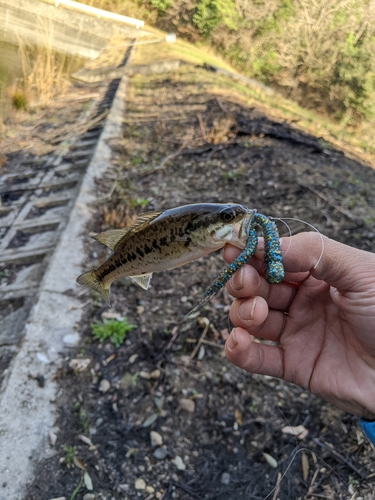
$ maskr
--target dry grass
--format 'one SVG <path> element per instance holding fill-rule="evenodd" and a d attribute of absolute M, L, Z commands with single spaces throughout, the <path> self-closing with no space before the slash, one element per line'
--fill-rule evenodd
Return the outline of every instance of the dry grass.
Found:
<path fill-rule="evenodd" d="M 132 64 L 146 64 L 156 61 L 154 60 L 175 59 L 180 59 L 192 64 L 199 65 L 205 63 L 235 72 L 234 69 L 211 49 L 205 46 L 196 46 L 188 42 L 178 39 L 175 43 L 159 42 L 159 43 L 144 45 L 139 45 L 133 55 L 132 60 Z M 155 38 L 164 37 L 165 33 L 155 30 L 153 30 L 155 34 Z"/>
<path fill-rule="evenodd" d="M 23 74 L 21 85 L 28 102 L 44 106 L 48 104 L 56 95 L 60 95 L 66 90 L 69 85 L 69 81 L 67 77 L 68 72 L 66 68 L 67 56 L 56 53 L 47 42 L 46 47 L 32 46 L 19 37 L 19 50 L 22 64 Z"/>

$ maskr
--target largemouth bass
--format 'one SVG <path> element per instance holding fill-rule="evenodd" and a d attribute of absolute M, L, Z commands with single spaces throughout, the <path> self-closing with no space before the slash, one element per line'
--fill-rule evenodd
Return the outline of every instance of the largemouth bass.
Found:
<path fill-rule="evenodd" d="M 97 268 L 80 275 L 77 279 L 78 283 L 96 291 L 109 303 L 109 293 L 110 285 L 117 279 L 124 277 L 130 277 L 143 288 L 147 290 L 153 273 L 173 269 L 222 248 L 227 242 L 243 250 L 247 241 L 252 218 L 256 211 L 238 204 L 228 203 L 226 204 L 191 204 L 160 212 L 152 212 L 141 215 L 133 226 L 127 229 L 119 229 L 106 231 L 96 236 L 96 240 L 112 249 L 113 253 Z"/>

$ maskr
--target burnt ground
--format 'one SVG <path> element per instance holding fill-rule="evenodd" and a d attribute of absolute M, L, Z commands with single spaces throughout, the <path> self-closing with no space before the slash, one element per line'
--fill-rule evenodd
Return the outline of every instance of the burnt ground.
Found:
<path fill-rule="evenodd" d="M 57 497 L 84 499 L 259 499 L 373 499 L 375 486 L 374 448 L 364 437 L 355 419 L 297 387 L 272 378 L 248 374 L 229 364 L 223 355 L 223 345 L 230 329 L 228 314 L 231 299 L 225 290 L 208 302 L 198 315 L 182 323 L 183 316 L 194 306 L 224 265 L 220 252 L 170 272 L 156 274 L 147 293 L 124 278 L 113 285 L 111 310 L 96 295 L 85 292 L 82 299 L 86 317 L 79 328 L 83 338 L 81 348 L 71 351 L 57 375 L 60 386 L 54 457 L 38 463 L 34 479 L 24 500 L 46 500 Z M 124 135 L 113 147 L 113 162 L 105 178 L 97 180 L 99 201 L 91 227 L 87 228 L 87 270 L 106 256 L 105 248 L 89 239 L 90 233 L 131 224 L 135 213 L 199 202 L 239 202 L 273 217 L 296 217 L 312 224 L 326 235 L 364 250 L 375 251 L 375 201 L 373 190 L 375 171 L 321 141 L 271 117 L 264 109 L 234 99 L 227 90 L 216 91 L 214 74 L 184 69 L 177 73 L 145 79 L 133 78 L 129 83 Z M 127 317 L 130 323 L 137 325 L 118 349 L 108 342 L 100 343 L 92 339 L 91 324 L 104 316 Z M 282 432 L 286 425 L 305 427 L 309 432 L 302 440 Z M 69 368 L 72 359 L 90 360 L 87 370 Z M 292 233 L 310 229 L 299 222 L 292 222 Z M 90 493 L 84 481 L 85 470 L 94 483 Z M 152 447 L 149 432 L 157 431 L 159 443 Z M 266 453 L 278 461 L 275 468 Z M 281 223 L 280 233 L 288 233 Z"/>

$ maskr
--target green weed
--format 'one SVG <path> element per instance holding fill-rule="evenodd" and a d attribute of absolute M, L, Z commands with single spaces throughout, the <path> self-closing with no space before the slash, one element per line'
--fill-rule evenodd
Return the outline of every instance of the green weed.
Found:
<path fill-rule="evenodd" d="M 139 157 L 135 157 L 131 159 L 131 162 L 132 166 L 136 166 L 140 164 L 141 162 L 142 164 L 142 158 Z"/>
<path fill-rule="evenodd" d="M 74 500 L 75 498 L 82 486 L 84 481 L 83 478 L 81 478 L 79 483 L 73 492 L 69 500 Z"/>
<path fill-rule="evenodd" d="M 125 318 L 121 321 L 113 319 L 105 319 L 101 322 L 97 321 L 91 325 L 92 327 L 92 334 L 95 340 L 99 340 L 101 342 L 108 340 L 114 345 L 118 348 L 123 342 L 125 338 L 127 333 L 136 327 L 138 325 L 133 325 L 128 322 L 127 318 Z"/>
<path fill-rule="evenodd" d="M 249 411 L 253 414 L 257 414 L 258 412 L 258 407 L 256 402 L 254 401 L 252 401 L 251 405 L 248 407 Z"/>
<path fill-rule="evenodd" d="M 74 404 L 74 408 L 77 413 L 78 418 L 82 427 L 83 431 L 84 434 L 88 434 L 89 428 L 89 417 L 85 409 L 81 408 L 80 404 L 81 403 L 77 402 Z"/>
<path fill-rule="evenodd" d="M 75 453 L 75 446 L 68 446 L 64 445 L 63 448 L 63 450 L 65 454 L 65 463 L 67 466 L 71 466 L 73 464 L 73 460 Z"/>
<path fill-rule="evenodd" d="M 13 107 L 17 110 L 22 110 L 26 109 L 27 104 L 27 100 L 25 94 L 21 91 L 17 91 L 12 95 L 12 99 L 11 97 Z"/>
<path fill-rule="evenodd" d="M 367 216 L 369 217 L 365 217 L 364 216 L 363 221 L 366 226 L 370 226 L 370 227 L 374 226 L 375 222 L 375 217 L 371 216 Z"/>
<path fill-rule="evenodd" d="M 0 269 L 0 280 L 2 280 L 4 278 L 8 277 L 8 269 L 6 268 L 2 268 L 4 269 Z"/>
<path fill-rule="evenodd" d="M 137 208 L 146 206 L 148 203 L 148 199 L 144 198 L 136 198 L 134 199 L 130 199 L 128 202 L 129 206 L 134 207 L 132 208 Z"/>

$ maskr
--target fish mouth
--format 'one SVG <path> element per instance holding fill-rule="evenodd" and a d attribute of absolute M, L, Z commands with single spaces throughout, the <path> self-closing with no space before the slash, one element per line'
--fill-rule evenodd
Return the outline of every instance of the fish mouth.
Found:
<path fill-rule="evenodd" d="M 245 214 L 243 218 L 238 222 L 234 225 L 232 239 L 231 243 L 238 247 L 242 249 L 245 245 L 247 241 L 254 214 L 256 213 L 256 209 L 249 209 L 244 207 Z"/>
<path fill-rule="evenodd" d="M 242 220 L 240 224 L 239 236 L 241 239 L 244 238 L 246 242 L 249 231 L 249 230 L 254 216 L 256 212 L 256 209 L 250 209 L 246 207 L 244 207 L 246 215 Z"/>

